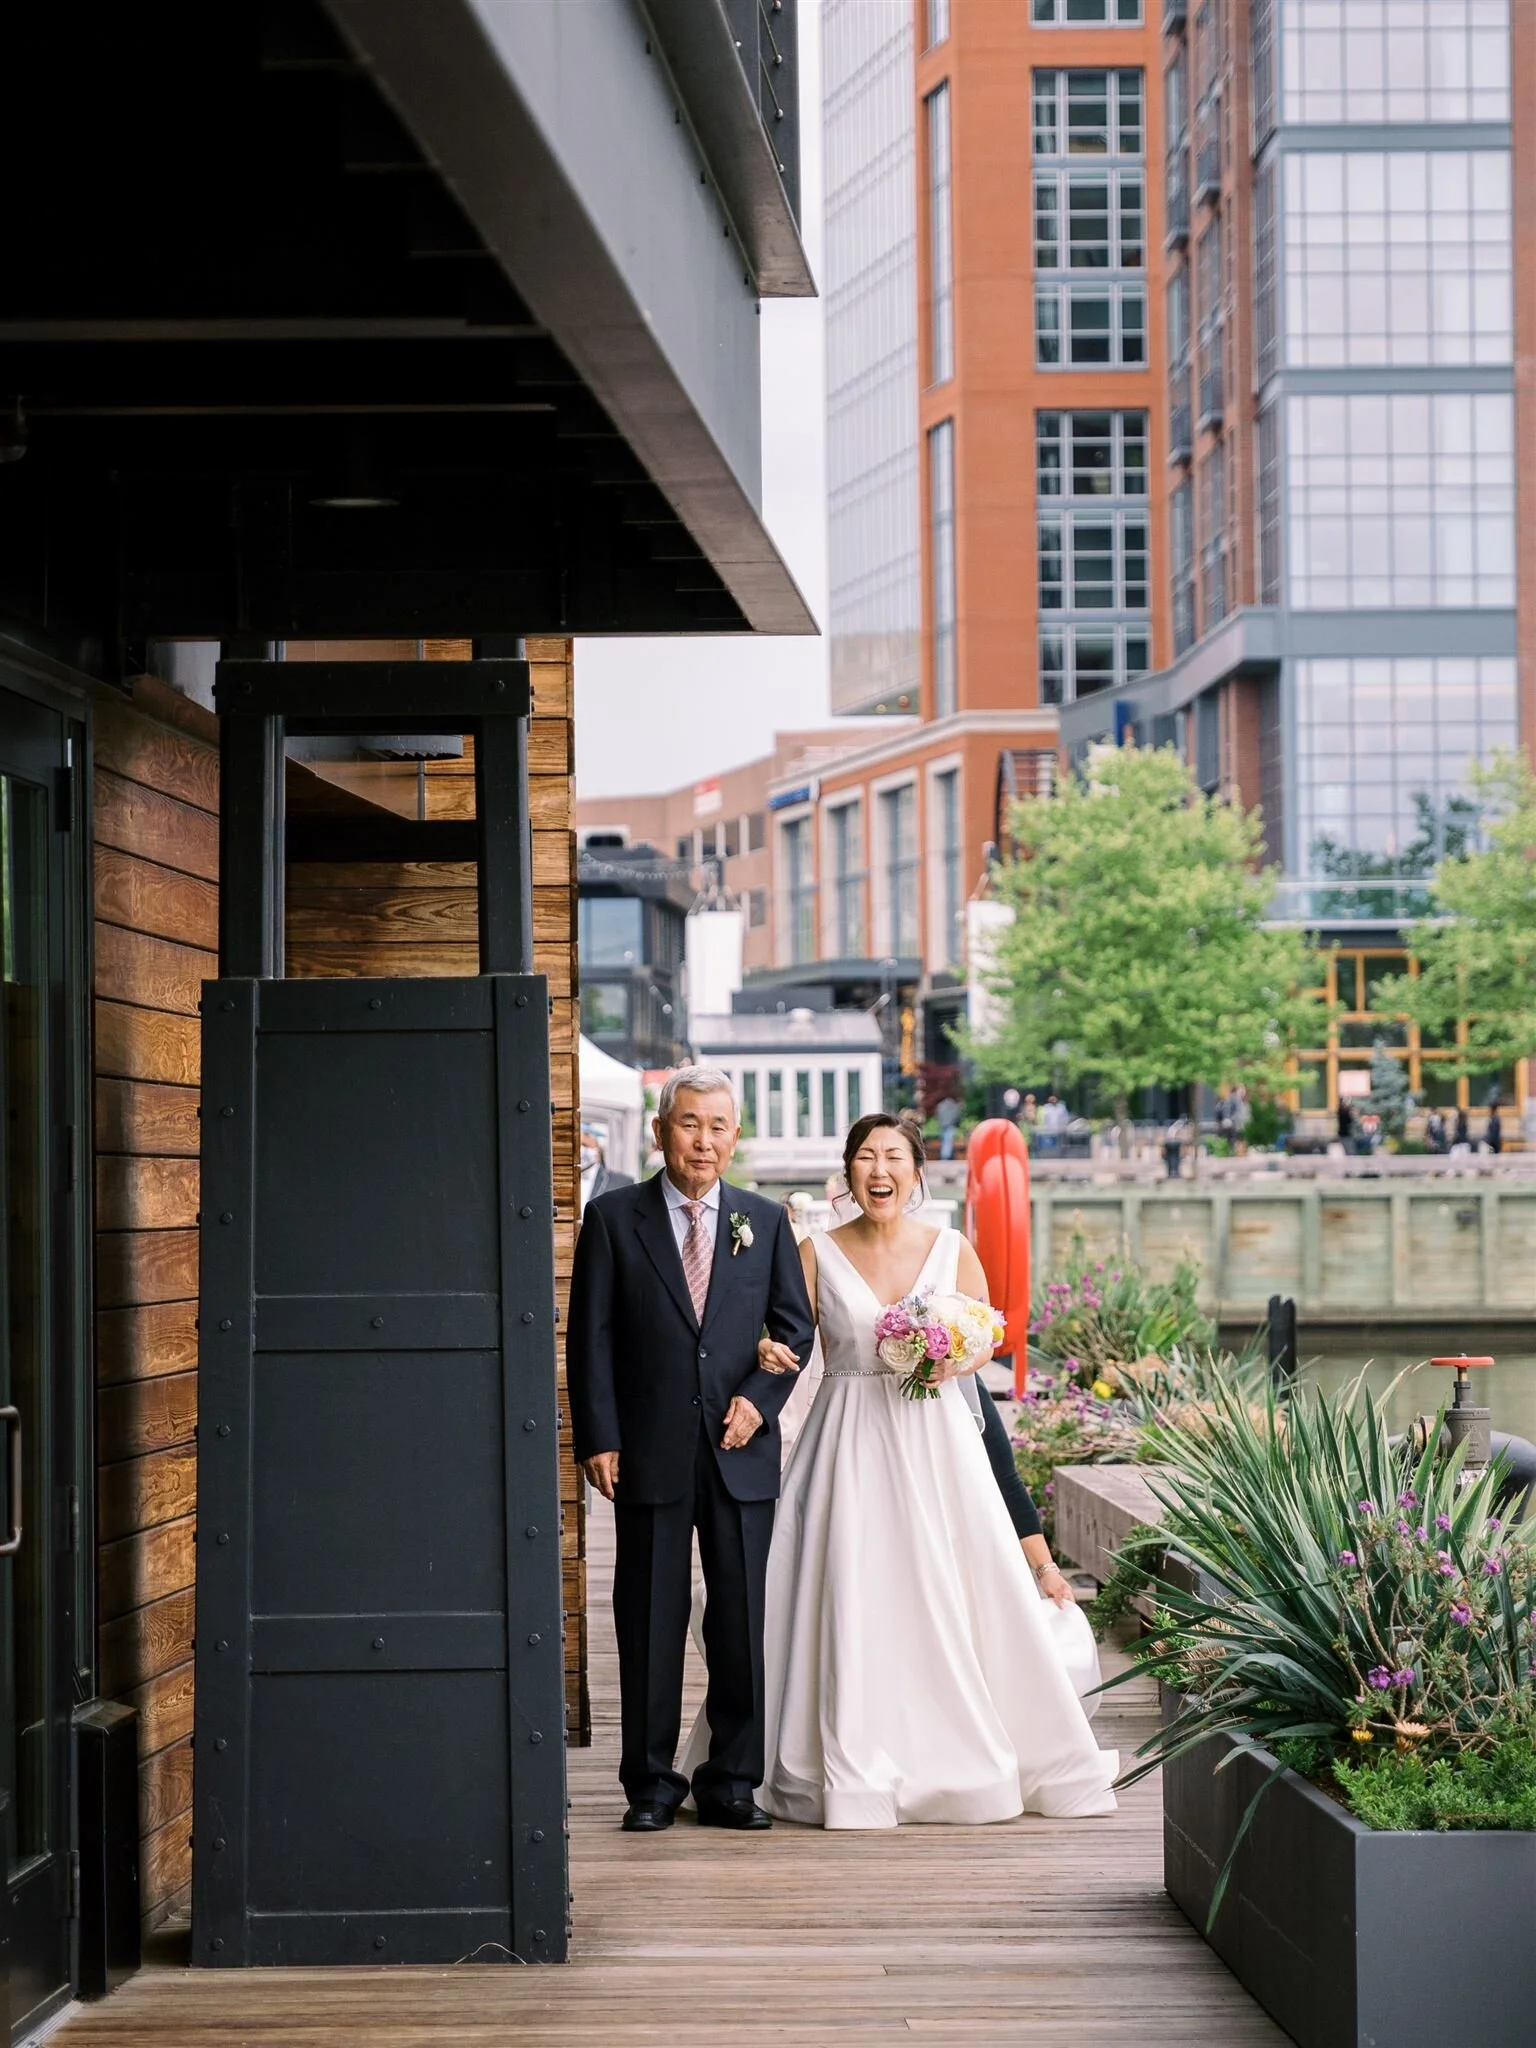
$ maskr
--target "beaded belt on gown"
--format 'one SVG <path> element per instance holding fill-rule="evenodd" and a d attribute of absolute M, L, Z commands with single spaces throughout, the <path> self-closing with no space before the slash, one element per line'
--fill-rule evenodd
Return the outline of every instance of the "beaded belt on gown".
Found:
<path fill-rule="evenodd" d="M 824 1371 L 824 1378 L 881 1377 L 892 1377 L 891 1369 L 881 1364 L 869 1367 L 856 1366 L 837 1368 L 827 1366 Z"/>

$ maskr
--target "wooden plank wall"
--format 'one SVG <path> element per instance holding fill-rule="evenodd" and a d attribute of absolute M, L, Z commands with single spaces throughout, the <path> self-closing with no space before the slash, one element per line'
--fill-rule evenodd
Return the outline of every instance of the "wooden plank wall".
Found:
<path fill-rule="evenodd" d="M 135 1705 L 140 1716 L 143 1907 L 151 1926 L 185 1905 L 190 1879 L 192 1676 L 195 1474 L 199 1048 L 199 984 L 217 971 L 218 760 L 213 716 L 152 678 L 141 678 L 129 703 L 100 705 L 94 719 L 95 1062 L 98 1643 L 100 1692 Z"/>
<path fill-rule="evenodd" d="M 557 1276 L 560 1311 L 561 1460 L 567 1709 L 571 1741 L 589 1743 L 591 1720 L 587 1682 L 585 1556 L 582 1498 L 569 1452 L 569 1416 L 564 1394 L 563 1333 L 576 1217 L 579 1086 L 577 1076 L 576 893 L 571 647 L 567 639 L 530 640 L 534 702 L 530 744 L 530 797 L 533 825 L 535 968 L 547 976 L 553 1001 L 551 1039 Z M 477 907 L 473 866 L 442 863 L 331 863 L 289 868 L 287 898 L 287 971 L 291 976 L 468 975 L 478 971 Z M 426 764 L 426 812 L 433 819 L 473 816 L 473 745 L 467 742 L 464 758 Z M 429 642 L 428 657 L 468 658 L 468 643 Z"/>

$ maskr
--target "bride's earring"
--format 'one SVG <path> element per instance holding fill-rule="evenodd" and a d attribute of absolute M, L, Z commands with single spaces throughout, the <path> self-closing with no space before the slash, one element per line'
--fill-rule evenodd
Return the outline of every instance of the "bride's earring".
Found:
<path fill-rule="evenodd" d="M 906 1214 L 917 1214 L 929 1201 L 929 1192 L 925 1173 L 920 1171 L 911 1194 L 905 1206 Z"/>

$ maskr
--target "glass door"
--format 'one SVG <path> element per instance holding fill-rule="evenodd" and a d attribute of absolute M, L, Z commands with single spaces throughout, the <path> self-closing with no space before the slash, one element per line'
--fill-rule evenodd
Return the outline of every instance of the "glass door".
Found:
<path fill-rule="evenodd" d="M 62 715 L 0 690 L 0 1331 L 0 1800 L 0 1844 L 5 1876 L 3 1936 L 13 2035 L 18 2036 L 70 1987 L 70 1720 L 76 1595 L 71 1556 L 78 1520 L 71 1489 L 76 1321 L 71 1305 L 77 1232 L 74 1222 L 69 948 L 69 729 Z"/>

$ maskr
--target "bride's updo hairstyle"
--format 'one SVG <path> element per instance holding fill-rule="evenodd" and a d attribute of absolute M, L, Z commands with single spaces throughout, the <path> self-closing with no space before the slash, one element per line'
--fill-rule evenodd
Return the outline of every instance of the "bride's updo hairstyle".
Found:
<path fill-rule="evenodd" d="M 852 1165 L 859 1151 L 872 1132 L 881 1129 L 895 1129 L 907 1140 L 920 1181 L 924 1174 L 926 1154 L 921 1124 L 910 1112 L 895 1113 L 886 1111 L 877 1111 L 864 1115 L 851 1126 L 845 1145 L 843 1159 L 844 1182 L 848 1184 Z"/>

